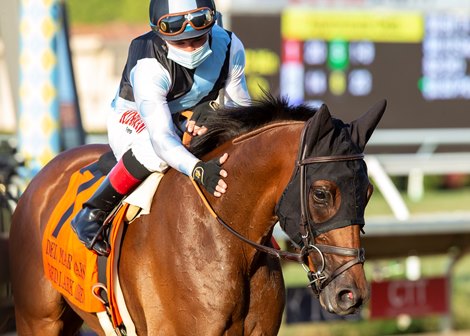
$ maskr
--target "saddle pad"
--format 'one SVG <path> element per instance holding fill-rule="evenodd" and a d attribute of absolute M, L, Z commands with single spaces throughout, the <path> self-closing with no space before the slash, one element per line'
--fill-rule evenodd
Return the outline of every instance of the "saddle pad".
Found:
<path fill-rule="evenodd" d="M 86 312 L 98 312 L 106 310 L 104 306 L 92 293 L 92 288 L 98 281 L 97 255 L 88 249 L 79 241 L 77 236 L 72 230 L 70 222 L 81 208 L 83 203 L 90 198 L 105 177 L 99 170 L 95 163 L 74 173 L 71 177 L 66 191 L 53 211 L 45 230 L 42 243 L 43 263 L 46 277 L 51 281 L 52 285 L 72 303 Z"/>

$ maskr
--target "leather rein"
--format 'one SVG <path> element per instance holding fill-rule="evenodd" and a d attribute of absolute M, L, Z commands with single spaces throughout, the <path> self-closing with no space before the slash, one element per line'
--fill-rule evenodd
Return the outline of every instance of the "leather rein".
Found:
<path fill-rule="evenodd" d="M 365 261 L 365 254 L 363 248 L 350 248 L 316 244 L 311 241 L 315 236 L 310 224 L 310 217 L 308 216 L 307 199 L 307 193 L 305 167 L 312 164 L 357 160 L 361 160 L 365 157 L 363 153 L 347 155 L 337 155 L 313 157 L 306 158 L 305 135 L 309 122 L 302 131 L 299 157 L 296 163 L 296 168 L 300 169 L 300 177 L 301 217 L 300 230 L 304 246 L 299 253 L 290 252 L 263 245 L 255 242 L 245 237 L 234 229 L 217 215 L 198 183 L 190 177 L 191 181 L 203 202 L 211 214 L 223 227 L 240 240 L 255 248 L 257 250 L 280 259 L 297 262 L 301 264 L 307 272 L 307 275 L 310 281 L 309 286 L 317 296 L 334 278 L 354 265 Z M 324 254 L 333 254 L 355 258 L 338 267 L 333 273 L 329 275 L 325 272 L 326 264 Z M 320 267 L 314 265 L 313 258 L 317 253 L 320 257 L 321 261 Z"/>

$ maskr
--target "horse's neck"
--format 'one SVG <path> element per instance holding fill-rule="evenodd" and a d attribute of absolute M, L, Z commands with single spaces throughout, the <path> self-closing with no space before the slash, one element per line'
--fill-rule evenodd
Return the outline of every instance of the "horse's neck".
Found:
<path fill-rule="evenodd" d="M 234 140 L 231 150 L 231 155 L 226 165 L 229 173 L 229 188 L 221 201 L 223 217 L 231 218 L 231 221 L 244 236 L 256 241 L 262 240 L 271 229 L 275 222 L 274 209 L 292 174 L 298 150 L 298 144 L 303 123 L 292 122 L 269 127 Z"/>

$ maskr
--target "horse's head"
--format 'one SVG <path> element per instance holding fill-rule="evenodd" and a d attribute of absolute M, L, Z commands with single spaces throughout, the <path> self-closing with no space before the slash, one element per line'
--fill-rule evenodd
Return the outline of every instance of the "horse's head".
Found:
<path fill-rule="evenodd" d="M 360 232 L 365 223 L 364 218 L 364 211 L 372 192 L 372 186 L 369 181 L 365 162 L 362 154 L 366 144 L 382 116 L 386 105 L 386 101 L 381 101 L 358 119 L 348 124 L 332 117 L 324 104 L 307 123 L 303 132 L 296 170 L 277 207 L 277 212 L 282 228 L 302 247 L 312 289 L 319 297 L 324 308 L 331 312 L 343 315 L 355 312 L 368 298 L 369 292 L 363 269 L 364 252 L 360 245 Z"/>

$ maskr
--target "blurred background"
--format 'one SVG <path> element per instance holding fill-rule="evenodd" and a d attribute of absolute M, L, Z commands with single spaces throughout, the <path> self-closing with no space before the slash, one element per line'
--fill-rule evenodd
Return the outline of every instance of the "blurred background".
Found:
<path fill-rule="evenodd" d="M 217 9 L 223 14 L 222 25 L 237 34 L 245 45 L 247 81 L 251 96 L 257 99 L 265 89 L 275 95 L 287 96 L 292 104 L 306 103 L 314 107 L 326 102 L 333 114 L 346 121 L 352 121 L 379 99 L 385 98 L 389 101 L 386 113 L 368 146 L 366 159 L 375 191 L 368 207 L 363 245 L 366 251 L 366 271 L 372 292 L 368 305 L 358 314 L 342 318 L 324 312 L 306 287 L 308 277 L 299 265 L 285 264 L 284 269 L 288 300 L 280 336 L 324 335 L 395 335 L 430 333 L 452 335 L 470 335 L 470 260 L 467 255 L 470 244 L 470 0 L 216 0 Z M 81 144 L 107 141 L 105 128 L 107 111 L 117 89 L 131 39 L 148 31 L 148 0 L 49 0 L 2 0 L 0 12 L 0 256 L 4 254 L 9 228 L 9 215 L 22 189 L 41 167 L 61 151 Z M 0 267 L 0 332 L 15 332 L 11 309 L 13 304 L 4 263 Z M 275 234 L 281 243 L 285 238 L 278 229 Z"/>

